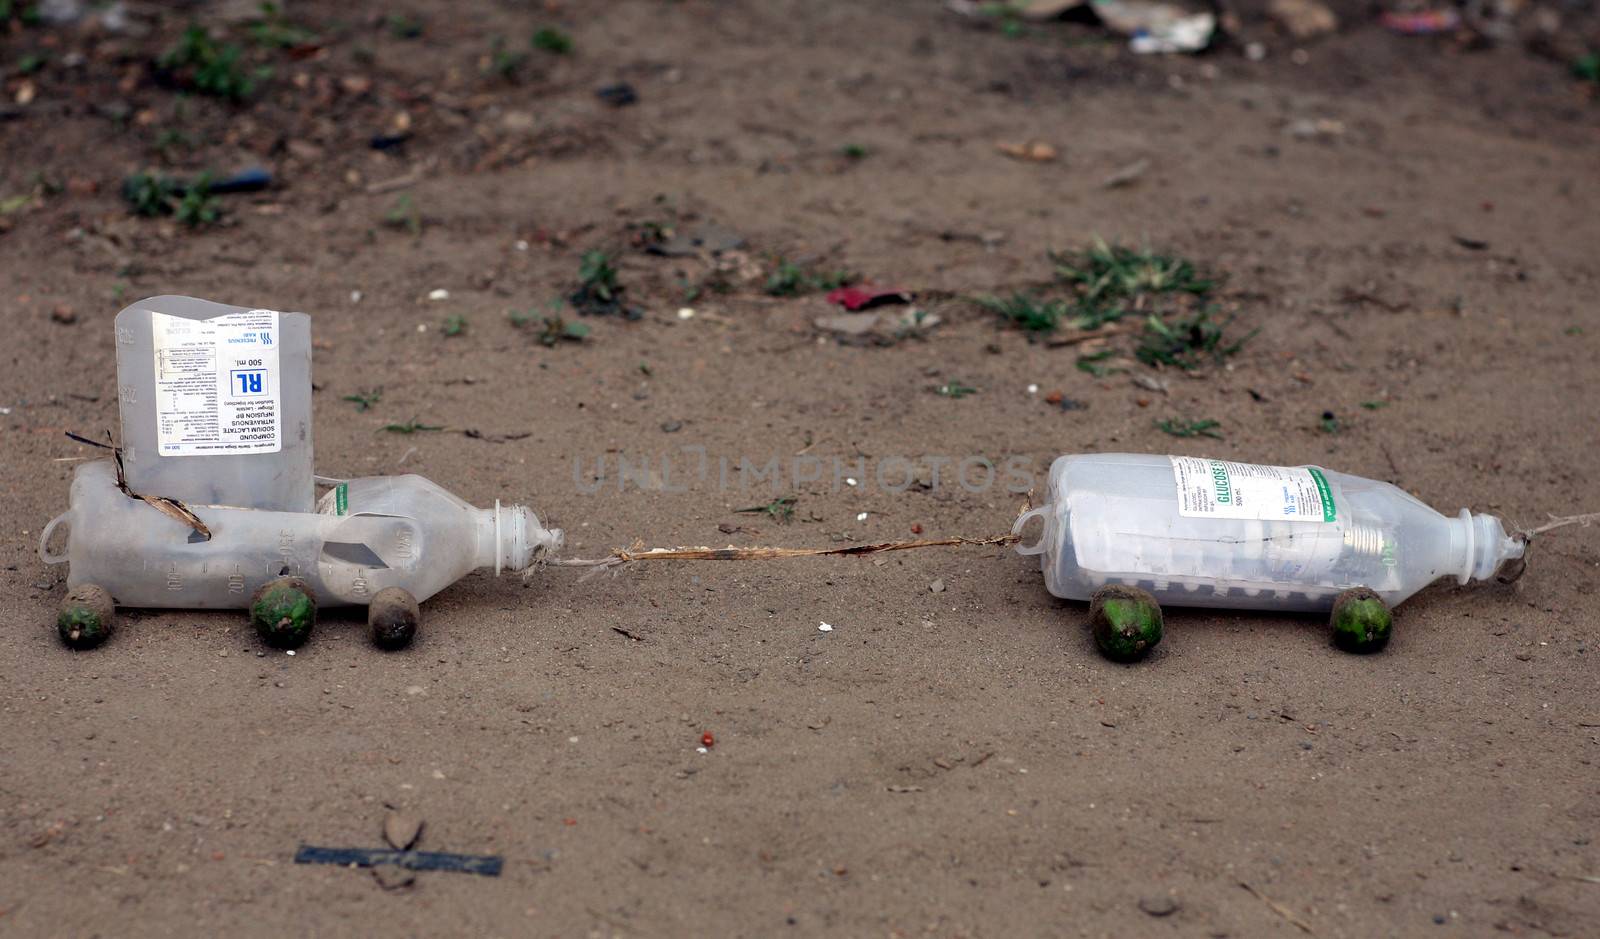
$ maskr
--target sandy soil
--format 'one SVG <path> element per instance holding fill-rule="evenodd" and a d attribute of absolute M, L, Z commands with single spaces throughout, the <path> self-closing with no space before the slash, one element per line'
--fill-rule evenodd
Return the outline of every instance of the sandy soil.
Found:
<path fill-rule="evenodd" d="M 1388 35 L 1352 5 L 1344 34 L 1310 45 L 1303 66 L 1260 14 L 1244 20 L 1270 56 L 1139 59 L 1085 25 L 1048 24 L 1017 40 L 972 25 L 934 4 L 618 2 L 598 11 L 411 2 L 422 36 L 398 37 L 375 3 L 288 11 L 326 40 L 322 52 L 269 50 L 231 33 L 275 73 L 243 108 L 174 92 L 146 64 L 176 39 L 189 13 L 170 11 L 142 38 L 72 28 L 14 29 L 0 41 L 6 64 L 42 48 L 51 63 L 8 80 L 0 136 L 0 197 L 38 191 L 0 231 L 6 370 L 0 378 L 0 623 L 0 933 L 11 935 L 1282 935 L 1487 935 L 1585 935 L 1600 916 L 1600 722 L 1594 530 L 1552 534 L 1517 585 L 1434 586 L 1403 607 L 1388 651 L 1360 658 L 1334 650 L 1318 618 L 1171 610 L 1166 639 L 1149 662 L 1121 667 L 1096 655 L 1080 605 L 1051 599 L 1031 561 L 996 547 L 756 565 L 661 564 L 579 583 L 574 571 L 466 579 L 426 604 L 419 640 L 402 654 L 374 650 L 357 611 L 331 611 L 296 657 L 265 651 L 238 614 L 134 610 L 104 648 L 69 652 L 50 624 L 65 574 L 34 554 L 40 526 L 64 508 L 73 459 L 95 455 L 62 435 L 117 427 L 111 317 L 133 298 L 171 292 L 315 314 L 318 468 L 332 475 L 422 472 L 477 504 L 524 500 L 565 528 L 578 556 L 628 544 L 811 544 L 1006 531 L 1022 499 L 1010 492 L 809 484 L 738 492 L 708 480 L 596 488 L 573 469 L 620 457 L 788 460 L 798 451 L 871 469 L 890 456 L 1019 458 L 1037 475 L 1060 453 L 1094 449 L 1190 453 L 1326 466 L 1392 481 L 1452 515 L 1462 504 L 1524 523 L 1597 506 L 1600 108 L 1559 65 L 1521 50 Z M 1095 235 L 1181 254 L 1229 276 L 1221 301 L 1255 337 L 1223 367 L 1089 375 L 1077 349 L 1032 342 L 962 297 L 1049 284 L 1047 249 L 1079 249 Z M 914 289 L 939 326 L 889 345 L 844 345 L 816 334 L 821 295 L 770 298 L 760 286 L 777 255 Z M 297 845 L 379 846 L 388 805 L 426 818 L 422 848 L 504 855 L 499 879 L 433 872 L 390 892 L 366 872 L 291 864 Z M 253 162 L 275 170 L 272 191 L 224 197 L 222 224 L 201 230 L 128 215 L 116 189 L 128 172 L 227 170 Z M 591 316 L 589 341 L 541 345 L 537 325 L 591 249 L 613 250 L 638 321 Z M 654 224 L 684 230 L 710 221 L 740 232 L 757 279 L 685 300 L 704 263 L 638 251 Z M 509 80 L 479 71 L 497 35 L 513 50 L 546 23 L 572 34 L 573 55 L 533 52 Z M 1154 427 L 1161 418 L 1219 419 L 1223 440 L 1172 438 Z M 734 511 L 777 495 L 798 496 L 790 525 Z M 1013 161 L 995 143 L 1035 139 L 1058 148 L 1055 162 Z M 368 147 L 404 110 L 412 136 L 397 150 Z M 593 90 L 625 79 L 641 100 L 615 109 Z M 1150 167 L 1132 186 L 1104 188 L 1106 176 L 1141 159 Z M 379 428 L 412 419 L 448 429 L 401 436 Z M 377 387 L 382 399 L 365 413 L 342 397 Z M 953 380 L 979 389 L 959 400 L 930 390 Z M 1170 380 L 1168 396 L 1132 384 L 1133 374 Z"/>

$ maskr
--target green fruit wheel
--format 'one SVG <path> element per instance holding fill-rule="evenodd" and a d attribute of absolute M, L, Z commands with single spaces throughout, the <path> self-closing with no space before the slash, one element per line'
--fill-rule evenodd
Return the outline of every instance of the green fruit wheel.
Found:
<path fill-rule="evenodd" d="M 1091 598 L 1090 625 L 1097 645 L 1102 654 L 1113 661 L 1130 662 L 1143 658 L 1161 640 L 1163 633 L 1163 614 L 1158 601 L 1145 590 L 1130 585 L 1108 584 L 1095 591 Z"/>
<path fill-rule="evenodd" d="M 64 644 L 73 649 L 85 650 L 99 645 L 109 637 L 114 629 L 115 603 L 110 593 L 98 585 L 84 584 L 71 589 L 64 598 L 59 608 L 57 619 L 57 631 Z"/>
<path fill-rule="evenodd" d="M 1345 651 L 1360 654 L 1374 653 L 1386 647 L 1392 633 L 1393 615 L 1389 606 L 1376 591 L 1366 587 L 1358 587 L 1343 591 L 1336 600 L 1330 618 L 1333 644 Z"/>
<path fill-rule="evenodd" d="M 267 645 L 277 648 L 292 649 L 301 645 L 308 639 L 315 624 L 317 611 L 315 598 L 309 586 L 298 577 L 280 577 L 263 585 L 252 597 L 249 608 L 250 619 L 259 636 Z"/>

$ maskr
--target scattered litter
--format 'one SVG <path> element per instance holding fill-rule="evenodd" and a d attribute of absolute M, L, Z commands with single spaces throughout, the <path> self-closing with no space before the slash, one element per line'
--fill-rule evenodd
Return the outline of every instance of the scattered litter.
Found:
<path fill-rule="evenodd" d="M 665 239 L 648 244 L 645 248 L 647 253 L 669 257 L 697 257 L 705 255 L 715 256 L 742 248 L 745 243 L 744 237 L 736 231 L 714 224 L 709 223 L 674 233 Z"/>
<path fill-rule="evenodd" d="M 1447 8 L 1409 12 L 1385 11 L 1379 17 L 1380 23 L 1391 31 L 1404 35 L 1422 36 L 1453 32 L 1461 26 L 1461 16 L 1454 8 Z"/>
<path fill-rule="evenodd" d="M 503 866 L 503 858 L 499 856 L 479 855 L 387 849 L 335 848 L 301 845 L 294 856 L 294 864 L 326 864 L 370 868 L 382 865 L 392 865 L 411 871 L 447 871 L 499 877 Z"/>
<path fill-rule="evenodd" d="M 450 295 L 449 290 L 442 288 L 436 288 L 427 295 L 429 300 L 438 301 L 449 299 Z"/>
<path fill-rule="evenodd" d="M 906 339 L 920 338 L 927 332 L 940 324 L 941 318 L 916 307 L 899 307 L 878 312 L 846 313 L 815 318 L 812 323 L 819 331 L 829 334 L 839 343 L 849 345 L 870 345 L 889 346 Z"/>
<path fill-rule="evenodd" d="M 1338 31 L 1338 17 L 1325 5 L 1317 0 L 1271 0 L 1268 13 L 1292 38 L 1302 41 Z"/>
<path fill-rule="evenodd" d="M 218 180 L 211 181 L 207 186 L 207 192 L 214 194 L 224 194 L 263 191 L 271 186 L 273 179 L 271 172 L 264 167 L 253 166 Z"/>
<path fill-rule="evenodd" d="M 696 752 L 703 755 L 709 752 L 708 748 L 704 746 L 700 746 L 696 748 Z"/>
<path fill-rule="evenodd" d="M 1134 375 L 1131 380 L 1136 386 L 1165 395 L 1170 393 L 1170 383 L 1166 380 L 1159 379 L 1146 375 Z"/>
<path fill-rule="evenodd" d="M 834 630 L 834 626 L 826 622 L 820 622 L 819 624 L 818 631 L 826 633 Z"/>
<path fill-rule="evenodd" d="M 1014 159 L 1033 162 L 1051 162 L 1056 160 L 1059 155 L 1057 148 L 1050 144 L 1036 140 L 1023 143 L 1001 141 L 996 143 L 996 149 L 1003 154 Z"/>
<path fill-rule="evenodd" d="M 1109 28 L 1130 38 L 1129 48 L 1136 54 L 1198 53 L 1209 45 L 1216 30 L 1216 15 L 1210 12 L 1195 13 L 1173 5 L 1149 0 L 1094 0 L 1092 6 L 1096 14 Z"/>
<path fill-rule="evenodd" d="M 383 830 L 384 837 L 391 847 L 397 850 L 404 851 L 413 847 L 419 838 L 424 824 L 423 819 L 397 812 L 392 812 L 385 818 Z"/>
<path fill-rule="evenodd" d="M 869 518 L 869 513 L 864 511 L 856 514 L 856 521 L 865 521 Z"/>
<path fill-rule="evenodd" d="M 1039 390 L 1039 386 L 1034 383 L 1030 383 L 1026 388 L 1027 393 L 1031 395 L 1037 394 Z"/>
<path fill-rule="evenodd" d="M 842 306 L 851 311 L 858 311 L 885 304 L 906 304 L 912 301 L 912 295 L 903 289 L 880 287 L 868 284 L 840 287 L 829 292 L 826 296 L 828 302 Z"/>
<path fill-rule="evenodd" d="M 696 315 L 696 311 L 692 308 L 688 307 L 682 307 L 677 312 L 678 319 L 683 320 L 687 320 L 691 319 Z"/>
<path fill-rule="evenodd" d="M 1285 132 L 1298 139 L 1329 139 L 1342 136 L 1346 130 L 1344 123 L 1338 120 L 1326 118 L 1300 119 L 1290 122 L 1285 128 Z"/>
<path fill-rule="evenodd" d="M 614 107 L 623 107 L 637 103 L 639 96 L 636 89 L 629 82 L 619 82 L 598 88 L 595 93 L 602 101 Z"/>
<path fill-rule="evenodd" d="M 708 748 L 715 746 L 715 738 L 712 732 L 708 731 L 702 733 L 701 738 L 701 747 Z"/>
<path fill-rule="evenodd" d="M 845 481 L 849 486 L 854 487 L 858 485 L 857 479 L 853 477 L 846 477 Z"/>
<path fill-rule="evenodd" d="M 1125 165 L 1102 180 L 1102 188 L 1113 189 L 1130 186 L 1139 180 L 1149 169 L 1152 164 L 1146 157 Z"/>

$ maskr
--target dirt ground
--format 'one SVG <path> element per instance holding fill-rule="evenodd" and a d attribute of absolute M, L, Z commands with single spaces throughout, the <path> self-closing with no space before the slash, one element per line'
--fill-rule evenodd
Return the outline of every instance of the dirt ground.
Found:
<path fill-rule="evenodd" d="M 8 935 L 706 935 L 1159 936 L 1592 935 L 1600 912 L 1600 723 L 1595 529 L 1550 534 L 1518 584 L 1435 585 L 1401 607 L 1393 643 L 1376 657 L 1338 652 L 1319 617 L 1169 610 L 1166 641 L 1133 667 L 1102 660 L 1084 629 L 1085 605 L 1051 599 L 1032 560 L 995 547 L 758 564 L 658 563 L 587 581 L 558 568 L 524 581 L 478 571 L 425 604 L 419 640 L 400 654 L 373 649 L 360 611 L 330 610 L 296 656 L 264 649 L 240 614 L 130 610 L 110 643 L 90 653 L 64 649 L 51 624 L 66 572 L 37 558 L 39 529 L 64 508 L 74 461 L 99 455 L 62 436 L 117 428 L 112 316 L 132 299 L 169 292 L 314 314 L 318 471 L 332 476 L 420 472 L 478 505 L 522 500 L 568 531 L 568 554 L 593 557 L 629 543 L 815 545 L 1007 531 L 1023 497 L 948 485 L 889 492 L 870 477 L 889 457 L 1020 459 L 1037 477 L 1062 452 L 1127 449 L 1321 465 L 1394 482 L 1451 515 L 1464 505 L 1524 524 L 1597 505 L 1600 104 L 1563 65 L 1520 46 L 1396 36 L 1350 4 L 1340 34 L 1296 48 L 1255 7 L 1242 10 L 1241 39 L 1202 57 L 1139 57 L 1091 25 L 1050 22 L 1014 38 L 930 3 L 409 3 L 287 6 L 282 43 L 205 6 L 133 7 L 142 36 L 82 24 L 12 26 L 1 40 L 0 200 L 24 194 L 0 219 L 6 371 L 0 378 L 0 622 L 0 933 Z M 1181 255 L 1228 277 L 1218 296 L 1244 348 L 1189 375 L 1133 361 L 1139 321 L 1104 346 L 1127 372 L 1080 369 L 1085 348 L 1036 342 L 965 298 L 1054 286 L 1047 249 L 1082 249 L 1095 236 Z M 762 289 L 779 259 L 911 289 L 938 325 L 876 342 L 837 342 L 812 324 L 837 312 L 817 291 L 777 298 Z M 291 863 L 299 844 L 378 847 L 389 806 L 426 819 L 421 848 L 505 856 L 499 879 L 432 872 L 391 891 L 363 871 Z M 130 215 L 117 189 L 128 173 L 225 173 L 255 163 L 276 174 L 269 191 L 217 197 L 224 215 L 210 227 Z M 180 91 L 186 76 L 150 67 L 194 17 L 273 70 L 240 106 Z M 558 311 L 591 250 L 612 252 L 636 320 Z M 651 255 L 640 246 L 711 222 L 746 240 L 719 275 L 702 259 Z M 827 462 L 821 480 L 722 486 L 717 462 L 788 460 L 803 451 Z M 618 457 L 688 468 L 701 447 L 713 473 L 617 486 Z M 1155 423 L 1216 419 L 1221 438 L 1172 438 Z M 590 327 L 586 340 L 538 341 L 545 316 Z M 541 25 L 571 35 L 568 55 L 528 47 Z M 1054 161 L 1010 159 L 998 141 L 1051 145 Z M 792 522 L 735 511 L 794 495 Z M 623 80 L 640 100 L 615 108 L 594 90 Z M 1147 168 L 1128 186 L 1104 180 L 1141 160 Z M 344 397 L 379 390 L 369 411 Z M 444 430 L 382 431 L 409 420 Z"/>

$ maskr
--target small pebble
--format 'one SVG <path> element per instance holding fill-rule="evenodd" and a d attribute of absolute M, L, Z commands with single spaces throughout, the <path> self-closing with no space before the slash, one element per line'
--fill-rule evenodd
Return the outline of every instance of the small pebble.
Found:
<path fill-rule="evenodd" d="M 1140 897 L 1137 904 L 1140 910 L 1153 917 L 1163 917 L 1171 915 L 1179 909 L 1179 904 L 1169 896 Z"/>

